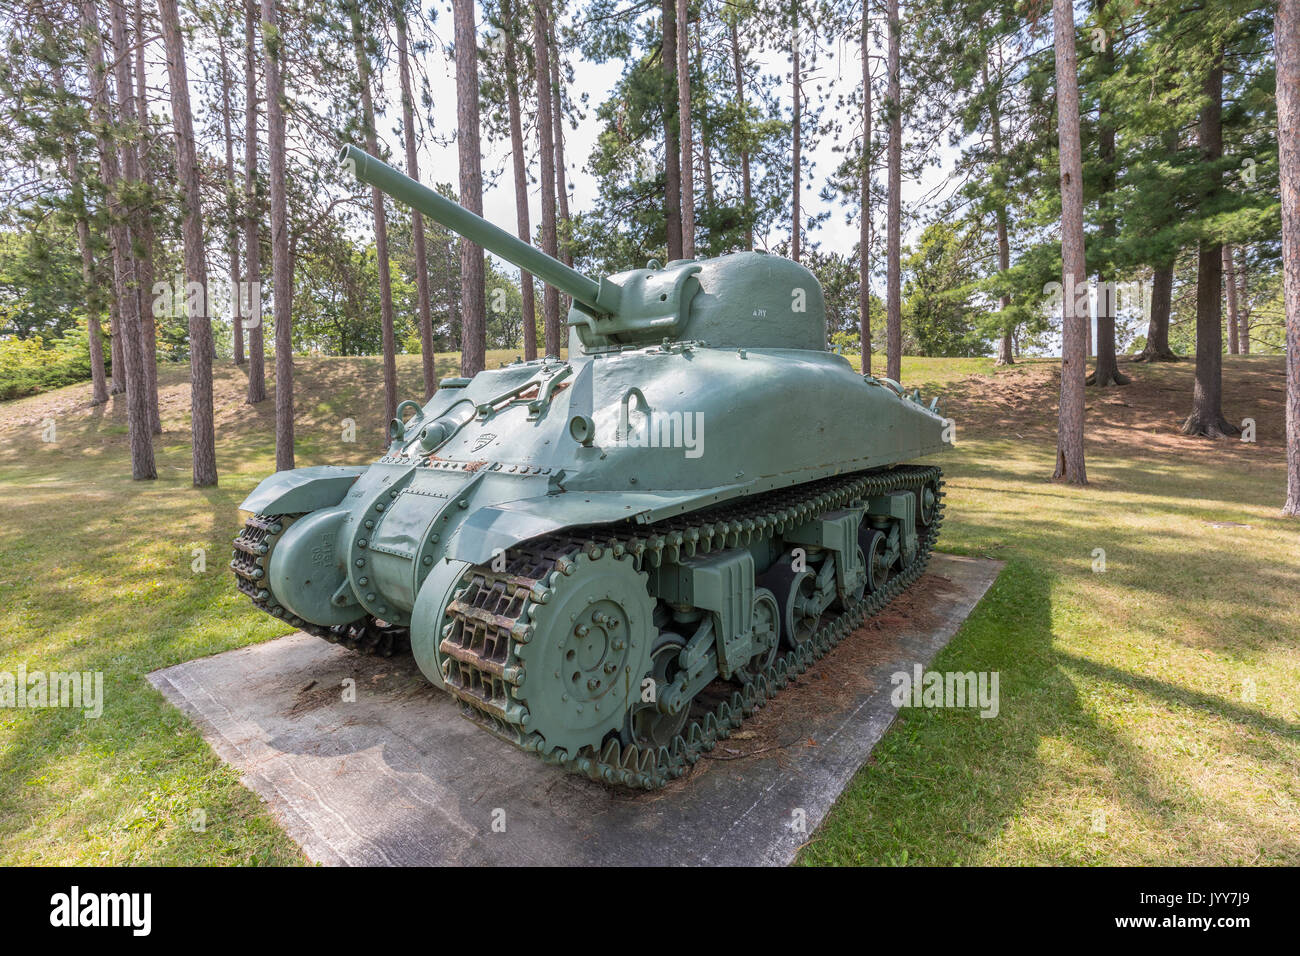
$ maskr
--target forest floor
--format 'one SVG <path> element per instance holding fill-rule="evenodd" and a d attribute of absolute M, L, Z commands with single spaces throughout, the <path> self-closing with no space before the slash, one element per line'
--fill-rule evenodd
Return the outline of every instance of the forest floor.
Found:
<path fill-rule="evenodd" d="M 1135 384 L 1088 395 L 1088 488 L 1052 484 L 1057 363 L 1038 360 L 996 370 L 990 360 L 904 359 L 903 382 L 942 394 L 957 424 L 957 446 L 942 458 L 949 493 L 941 550 L 1007 561 L 999 579 L 932 668 L 999 672 L 1000 714 L 983 720 L 975 710 L 906 709 L 799 858 L 807 864 L 1300 864 L 1300 533 L 1277 515 L 1283 496 L 1283 371 L 1277 357 L 1227 357 L 1224 372 L 1227 417 L 1256 420 L 1256 442 L 1188 440 L 1177 433 L 1190 401 L 1192 363 L 1123 366 Z M 273 398 L 255 408 L 244 404 L 245 374 L 224 364 L 215 372 L 220 487 L 196 491 L 190 484 L 187 367 L 164 367 L 159 375 L 164 434 L 156 440 L 159 481 L 142 485 L 129 479 L 124 401 L 91 409 L 88 386 L 74 386 L 0 406 L 0 670 L 101 671 L 107 702 L 98 720 L 69 709 L 0 709 L 0 863 L 304 863 L 296 846 L 187 722 L 143 678 L 154 669 L 282 635 L 288 626 L 257 611 L 231 585 L 226 563 L 240 499 L 274 468 Z M 381 453 L 382 381 L 379 359 L 315 359 L 297 362 L 298 464 L 366 463 Z M 419 393 L 419 358 L 398 359 L 402 392 Z M 458 356 L 443 355 L 438 371 L 456 375 Z M 346 419 L 355 420 L 357 442 L 343 442 Z M 1094 571 L 1096 548 L 1105 550 L 1105 571 Z"/>

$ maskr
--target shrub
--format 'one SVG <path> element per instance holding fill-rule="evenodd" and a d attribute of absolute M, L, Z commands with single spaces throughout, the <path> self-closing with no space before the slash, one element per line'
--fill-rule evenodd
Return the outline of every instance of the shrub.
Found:
<path fill-rule="evenodd" d="M 86 330 L 84 326 L 69 330 L 47 342 L 41 337 L 0 339 L 0 400 L 5 401 L 68 385 L 90 380 L 90 356 Z"/>

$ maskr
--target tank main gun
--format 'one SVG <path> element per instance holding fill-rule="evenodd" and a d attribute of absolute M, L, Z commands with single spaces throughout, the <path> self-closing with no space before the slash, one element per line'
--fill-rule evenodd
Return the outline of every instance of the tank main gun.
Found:
<path fill-rule="evenodd" d="M 605 280 L 599 282 L 579 272 L 427 187 L 353 145 L 342 146 L 338 161 L 359 180 L 410 206 L 436 222 L 517 266 L 567 295 L 593 313 L 604 314 L 615 311 L 619 287 Z"/>

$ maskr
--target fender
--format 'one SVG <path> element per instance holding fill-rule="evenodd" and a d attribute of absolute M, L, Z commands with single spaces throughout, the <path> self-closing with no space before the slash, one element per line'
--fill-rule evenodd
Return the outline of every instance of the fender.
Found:
<path fill-rule="evenodd" d="M 299 514 L 339 504 L 358 477 L 367 470 L 365 466 L 314 466 L 278 472 L 264 480 L 240 504 L 240 510 L 256 514 Z"/>

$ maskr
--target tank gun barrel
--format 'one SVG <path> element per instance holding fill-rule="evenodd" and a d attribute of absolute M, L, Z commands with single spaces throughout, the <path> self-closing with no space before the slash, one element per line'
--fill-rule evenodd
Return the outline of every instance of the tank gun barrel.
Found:
<path fill-rule="evenodd" d="M 349 144 L 340 149 L 339 162 L 360 180 L 405 203 L 438 223 L 510 262 L 598 313 L 606 310 L 596 302 L 600 285 L 595 281 L 416 181 L 357 147 Z"/>

